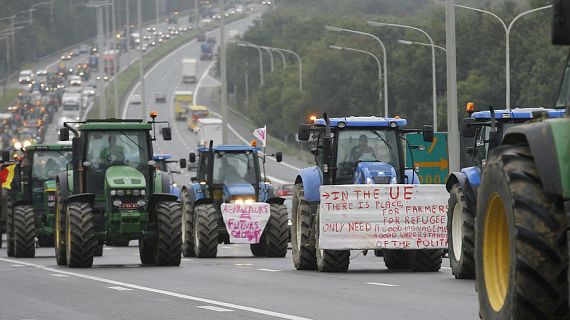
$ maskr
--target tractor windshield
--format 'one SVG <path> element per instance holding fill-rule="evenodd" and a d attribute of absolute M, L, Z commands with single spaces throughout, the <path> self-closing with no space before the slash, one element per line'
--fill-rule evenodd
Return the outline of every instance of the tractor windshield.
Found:
<path fill-rule="evenodd" d="M 336 180 L 336 184 L 352 184 L 355 166 L 359 162 L 384 162 L 393 166 L 399 175 L 399 153 L 397 141 L 397 135 L 395 130 L 369 129 L 363 129 L 361 130 L 342 130 L 337 133 L 337 139 L 338 143 L 336 159 L 338 170 Z"/>
<path fill-rule="evenodd" d="M 214 184 L 235 183 L 243 183 L 254 184 L 259 183 L 258 179 L 258 175 L 256 172 L 257 164 L 256 166 L 257 157 L 254 152 L 248 151 L 243 152 L 216 152 L 214 159 L 214 166 L 213 170 L 214 174 Z"/>
<path fill-rule="evenodd" d="M 62 150 L 58 151 L 52 150 L 47 150 L 43 151 L 34 151 L 33 154 L 32 176 L 33 188 L 37 188 L 42 187 L 43 183 L 48 180 L 52 180 L 56 179 L 58 173 L 65 171 L 67 164 L 71 161 L 72 155 L 71 150 Z"/>

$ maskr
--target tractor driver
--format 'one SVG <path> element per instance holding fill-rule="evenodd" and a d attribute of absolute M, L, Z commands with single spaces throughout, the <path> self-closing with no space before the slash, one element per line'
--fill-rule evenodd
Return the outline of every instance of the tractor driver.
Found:
<path fill-rule="evenodd" d="M 108 145 L 101 150 L 99 157 L 101 163 L 124 163 L 125 159 L 125 155 L 122 146 L 117 145 L 116 139 L 116 135 L 109 135 L 108 140 Z"/>
<path fill-rule="evenodd" d="M 363 134 L 359 136 L 359 144 L 351 149 L 350 156 L 351 162 L 354 163 L 361 159 L 362 156 L 368 154 L 368 158 L 369 157 L 376 159 L 376 156 L 374 151 L 373 148 L 368 145 L 368 137 Z"/>

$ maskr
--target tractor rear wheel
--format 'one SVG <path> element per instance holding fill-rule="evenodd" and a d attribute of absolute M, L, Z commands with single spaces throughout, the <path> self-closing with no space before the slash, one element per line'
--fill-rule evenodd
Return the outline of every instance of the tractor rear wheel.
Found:
<path fill-rule="evenodd" d="M 13 251 L 14 257 L 21 258 L 33 258 L 35 255 L 35 219 L 33 207 L 29 205 L 21 205 L 14 207 L 12 224 L 13 222 L 13 239 L 14 249 Z"/>
<path fill-rule="evenodd" d="M 314 243 L 315 243 L 314 239 L 311 239 L 311 221 L 313 213 L 313 208 L 304 198 L 303 184 L 295 184 L 292 205 L 292 219 L 291 234 L 292 252 L 294 265 L 297 270 L 313 270 L 317 269 L 316 253 Z"/>
<path fill-rule="evenodd" d="M 180 201 L 182 216 L 182 252 L 184 257 L 194 257 L 195 255 L 194 249 L 193 222 L 193 205 L 190 200 L 190 196 L 187 189 L 185 187 L 181 192 Z"/>
<path fill-rule="evenodd" d="M 179 202 L 166 201 L 158 203 L 156 207 L 158 236 L 157 238 L 155 259 L 158 266 L 179 266 L 181 261 L 181 248 L 182 244 L 181 239 L 182 224 L 181 215 L 181 210 Z"/>
<path fill-rule="evenodd" d="M 568 253 L 566 233 L 566 222 L 562 197 L 545 193 L 532 154 L 528 146 L 518 146 L 503 146 L 496 148 L 488 160 L 483 173 L 477 206 L 475 258 L 476 264 L 476 286 L 478 293 L 481 318 L 488 319 L 566 319 L 569 313 L 568 306 Z"/>
<path fill-rule="evenodd" d="M 469 192 L 464 192 L 459 184 L 454 184 L 450 191 L 450 197 L 448 203 L 447 224 L 449 260 L 452 272 L 456 279 L 475 279 L 474 263 L 474 243 L 475 235 L 474 231 L 475 215 L 475 199 L 473 199 Z"/>
<path fill-rule="evenodd" d="M 443 249 L 422 249 L 418 250 L 409 250 L 410 263 L 410 267 L 413 272 L 436 272 L 440 270 L 442 262 L 443 253 Z"/>
<path fill-rule="evenodd" d="M 59 183 L 57 183 L 56 188 L 56 202 L 55 221 L 54 240 L 56 261 L 58 265 L 67 265 L 66 251 L 65 246 L 65 208 L 63 204 L 62 192 L 61 187 Z"/>
<path fill-rule="evenodd" d="M 287 252 L 288 224 L 288 216 L 287 207 L 284 205 L 274 204 L 270 204 L 270 216 L 259 243 L 264 247 L 264 255 L 268 257 L 285 257 Z"/>
<path fill-rule="evenodd" d="M 218 236 L 218 218 L 216 210 L 214 206 L 210 204 L 201 204 L 195 206 L 194 219 L 194 251 L 197 258 L 215 258 L 217 254 Z"/>
<path fill-rule="evenodd" d="M 338 250 L 320 249 L 318 244 L 320 227 L 319 214 L 317 210 L 315 225 L 314 227 L 315 231 L 314 233 L 316 238 L 316 257 L 317 267 L 318 271 L 323 272 L 345 272 L 348 270 L 350 261 L 350 250 Z"/>
<path fill-rule="evenodd" d="M 97 241 L 95 237 L 95 229 L 93 209 L 90 204 L 77 202 L 78 203 L 69 203 L 66 208 L 66 250 L 67 266 L 74 268 L 87 268 L 92 267 L 95 250 L 97 246 Z"/>
<path fill-rule="evenodd" d="M 384 249 L 383 251 L 384 261 L 386 268 L 390 270 L 403 270 L 411 268 L 410 263 L 409 250 L 389 249 Z"/>
<path fill-rule="evenodd" d="M 146 265 L 150 265 L 155 264 L 155 252 L 156 254 L 155 246 L 156 244 L 148 240 L 139 239 L 139 254 L 141 262 L 141 264 Z"/>

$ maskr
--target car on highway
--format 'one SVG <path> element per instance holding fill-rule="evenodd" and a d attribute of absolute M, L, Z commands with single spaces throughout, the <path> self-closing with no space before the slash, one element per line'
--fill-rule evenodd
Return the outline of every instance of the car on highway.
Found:
<path fill-rule="evenodd" d="M 83 83 L 81 77 L 76 75 L 75 75 L 71 77 L 70 82 L 70 86 L 75 87 L 81 87 Z"/>
<path fill-rule="evenodd" d="M 43 69 L 36 71 L 36 77 L 47 77 L 48 72 L 46 71 L 48 70 Z"/>
<path fill-rule="evenodd" d="M 154 47 L 155 46 L 158 44 L 154 41 L 153 41 L 149 43 L 149 45 Z"/>
<path fill-rule="evenodd" d="M 87 53 L 89 50 L 89 45 L 87 44 L 81 44 L 79 47 L 79 52 L 82 53 Z"/>
<path fill-rule="evenodd" d="M 94 96 L 95 94 L 95 88 L 92 86 L 85 86 L 83 90 L 83 95 L 86 96 Z"/>
<path fill-rule="evenodd" d="M 32 70 L 22 70 L 20 73 L 18 82 L 21 84 L 26 84 L 30 83 L 33 79 L 34 78 Z"/>
<path fill-rule="evenodd" d="M 140 105 L 142 103 L 142 99 L 140 95 L 136 94 L 134 95 L 132 95 L 130 99 L 130 104 L 135 105 Z"/>
<path fill-rule="evenodd" d="M 167 97 L 165 93 L 163 92 L 156 92 L 154 95 L 155 102 L 158 103 L 166 103 Z"/>
<path fill-rule="evenodd" d="M 64 53 L 66 54 L 63 54 L 60 58 L 65 61 L 66 60 L 71 60 L 72 58 L 72 56 L 68 53 Z"/>

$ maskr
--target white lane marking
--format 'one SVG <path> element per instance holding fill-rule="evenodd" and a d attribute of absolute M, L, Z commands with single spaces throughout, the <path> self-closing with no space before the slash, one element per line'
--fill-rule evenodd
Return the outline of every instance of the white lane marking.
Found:
<path fill-rule="evenodd" d="M 56 277 L 61 278 L 69 277 L 68 275 L 57 273 L 53 273 L 49 275 Z"/>
<path fill-rule="evenodd" d="M 452 268 L 448 267 L 441 267 L 441 269 L 452 270 Z"/>
<path fill-rule="evenodd" d="M 209 310 L 219 312 L 231 312 L 235 310 L 233 310 L 227 309 L 214 306 L 197 306 L 197 308 L 200 308 Z"/>
<path fill-rule="evenodd" d="M 372 282 L 368 282 L 365 284 L 378 286 L 393 287 L 399 287 L 399 285 L 390 284 L 382 283 Z"/>
<path fill-rule="evenodd" d="M 130 291 L 134 289 L 122 287 L 119 286 L 111 286 L 107 288 L 120 291 Z"/>
<path fill-rule="evenodd" d="M 17 264 L 12 264 L 11 267 L 25 267 L 25 265 Z"/>
<path fill-rule="evenodd" d="M 115 250 L 113 248 L 107 247 L 106 246 L 102 249 L 107 250 Z"/>
<path fill-rule="evenodd" d="M 262 268 L 258 269 L 255 269 L 259 271 L 272 272 L 279 272 L 283 270 L 268 269 Z"/>
<path fill-rule="evenodd" d="M 251 266 L 254 264 L 248 263 L 237 263 L 234 265 L 239 266 Z"/>
<path fill-rule="evenodd" d="M 195 261 L 193 259 L 183 258 L 180 260 L 185 261 Z"/>
<path fill-rule="evenodd" d="M 56 272 L 76 277 L 123 287 L 140 290 L 177 298 L 205 303 L 213 305 L 241 310 L 273 317 L 292 320 L 310 320 L 312 319 L 267 310 L 230 303 L 204 298 L 182 294 L 174 292 L 147 287 L 128 283 L 79 273 L 55 269 L 41 265 L 21 262 L 21 264 L 52 272 Z M 4 261 L 10 263 L 17 263 L 21 261 L 2 258 L 0 258 L 0 261 Z"/>

